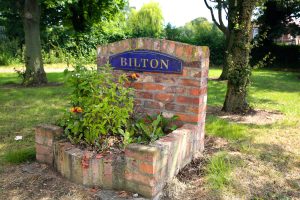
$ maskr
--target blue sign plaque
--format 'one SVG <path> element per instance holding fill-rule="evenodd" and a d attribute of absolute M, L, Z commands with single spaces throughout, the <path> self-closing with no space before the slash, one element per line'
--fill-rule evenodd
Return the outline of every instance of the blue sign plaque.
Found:
<path fill-rule="evenodd" d="M 109 57 L 109 61 L 113 68 L 117 69 L 133 71 L 159 72 L 166 73 L 182 73 L 182 60 L 170 55 L 154 51 L 146 50 L 131 50 L 133 51 L 128 51 L 118 54 L 113 55 Z"/>

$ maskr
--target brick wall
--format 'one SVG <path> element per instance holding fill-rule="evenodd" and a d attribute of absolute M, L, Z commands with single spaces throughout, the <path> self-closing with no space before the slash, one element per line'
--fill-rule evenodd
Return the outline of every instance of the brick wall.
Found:
<path fill-rule="evenodd" d="M 156 51 L 169 54 L 183 60 L 183 74 L 169 74 L 153 72 L 137 72 L 140 76 L 136 82 L 129 85 L 136 89 L 136 105 L 140 107 L 141 112 L 151 114 L 163 112 L 165 116 L 178 115 L 182 122 L 193 123 L 200 125 L 204 123 L 206 106 L 207 90 L 207 81 L 209 61 L 209 51 L 208 47 L 195 46 L 167 40 L 163 40 L 147 38 L 140 38 L 136 39 L 129 39 L 109 44 L 105 46 L 98 46 L 97 51 L 97 63 L 99 67 L 107 63 L 109 59 L 109 56 L 126 51 L 132 50 L 143 49 Z M 128 71 L 114 70 L 115 75 L 126 73 L 131 74 Z"/>
<path fill-rule="evenodd" d="M 167 181 L 174 177 L 179 171 L 183 167 L 190 162 L 194 155 L 199 149 L 201 137 L 198 133 L 199 126 L 195 125 L 187 124 L 149 145 L 135 144 L 131 144 L 126 147 L 124 153 L 112 154 L 108 154 L 104 155 L 89 151 L 80 149 L 65 140 L 55 140 L 56 136 L 62 134 L 62 128 L 50 125 L 44 125 L 36 127 L 36 142 L 37 160 L 48 164 L 54 167 L 60 174 L 73 182 L 87 186 L 99 186 L 103 188 L 109 189 L 126 190 L 138 193 L 148 198 L 154 199 L 158 199 L 161 192 Z"/>

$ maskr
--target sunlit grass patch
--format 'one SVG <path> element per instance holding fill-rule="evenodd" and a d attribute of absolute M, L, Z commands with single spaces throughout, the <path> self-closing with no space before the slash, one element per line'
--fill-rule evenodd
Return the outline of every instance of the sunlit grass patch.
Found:
<path fill-rule="evenodd" d="M 246 134 L 247 128 L 245 125 L 238 124 L 236 123 L 232 123 L 226 120 L 218 118 L 219 117 L 213 116 L 207 116 L 206 125 L 206 134 L 208 135 L 220 137 L 225 138 L 232 141 L 245 139 L 249 137 L 250 136 Z"/>
<path fill-rule="evenodd" d="M 4 155 L 4 160 L 9 163 L 17 164 L 28 161 L 32 161 L 35 160 L 35 155 L 36 155 L 34 146 L 32 147 L 22 149 L 18 149 L 9 151 Z"/>
<path fill-rule="evenodd" d="M 209 186 L 213 189 L 221 189 L 225 186 L 229 184 L 231 179 L 232 165 L 229 156 L 227 152 L 219 152 L 209 159 L 209 163 L 207 166 L 207 175 L 206 175 Z"/>

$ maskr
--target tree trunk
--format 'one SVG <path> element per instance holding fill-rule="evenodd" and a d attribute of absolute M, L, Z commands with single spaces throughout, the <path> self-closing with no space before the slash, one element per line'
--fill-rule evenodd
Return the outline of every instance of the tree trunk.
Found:
<path fill-rule="evenodd" d="M 25 0 L 23 18 L 24 29 L 25 35 L 25 64 L 26 68 L 23 81 L 23 84 L 28 85 L 39 85 L 47 83 L 47 79 L 46 74 L 43 67 L 43 63 L 41 51 L 40 30 L 40 6 L 38 0 Z"/>
<path fill-rule="evenodd" d="M 230 37 L 233 37 L 231 50 L 228 53 L 228 80 L 227 91 L 224 104 L 222 109 L 227 112 L 242 113 L 249 111 L 249 105 L 246 98 L 247 96 L 247 87 L 249 83 L 250 73 L 251 75 L 251 69 L 249 65 L 249 56 L 251 48 L 250 42 L 251 34 L 251 18 L 252 14 L 256 1 L 254 0 L 238 0 L 240 1 L 235 1 L 234 18 L 228 19 L 234 21 L 235 25 Z"/>
<path fill-rule="evenodd" d="M 219 80 L 228 80 L 228 76 L 229 64 L 229 53 L 232 47 L 232 36 L 234 36 L 230 33 L 225 34 L 226 36 L 226 42 L 225 57 L 224 66 L 223 64 L 222 72 L 219 78 Z"/>

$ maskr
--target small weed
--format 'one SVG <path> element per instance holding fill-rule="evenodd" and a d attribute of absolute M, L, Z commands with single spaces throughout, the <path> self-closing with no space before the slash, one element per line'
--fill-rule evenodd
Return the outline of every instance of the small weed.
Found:
<path fill-rule="evenodd" d="M 216 154 L 211 158 L 207 167 L 207 176 L 209 185 L 214 189 L 220 189 L 229 184 L 231 178 L 230 176 L 232 169 L 228 153 L 226 152 L 220 152 Z"/>
<path fill-rule="evenodd" d="M 8 151 L 4 156 L 5 161 L 10 163 L 17 164 L 28 161 L 31 161 L 35 159 L 35 155 L 36 155 L 34 146 L 29 148 L 21 149 L 12 151 Z"/>

